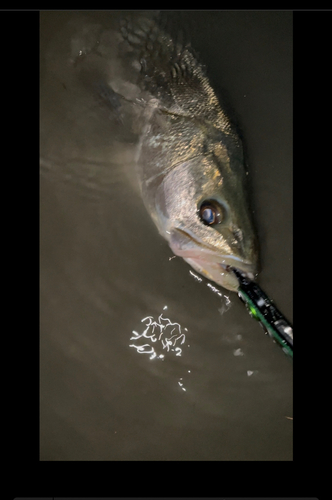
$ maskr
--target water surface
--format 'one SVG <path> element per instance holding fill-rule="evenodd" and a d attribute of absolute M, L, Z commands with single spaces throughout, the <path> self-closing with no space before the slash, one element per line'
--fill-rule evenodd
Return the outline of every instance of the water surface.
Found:
<path fill-rule="evenodd" d="M 86 43 L 95 37 L 99 26 L 111 27 L 117 14 L 107 13 L 43 12 L 41 16 L 41 97 L 40 272 L 41 334 L 40 338 L 41 418 L 40 460 L 292 460 L 292 363 L 250 317 L 236 296 L 197 276 L 185 262 L 173 255 L 167 244 L 160 236 L 127 176 L 135 139 L 130 133 L 125 133 L 108 108 L 75 78 L 75 66 L 68 61 L 74 43 L 80 51 L 81 38 L 74 39 L 83 29 Z M 193 12 L 172 14 L 173 30 L 184 23 L 216 89 L 234 108 L 244 136 L 248 155 L 254 214 L 260 240 L 262 269 L 258 282 L 280 309 L 292 322 L 292 14 L 288 12 Z"/>

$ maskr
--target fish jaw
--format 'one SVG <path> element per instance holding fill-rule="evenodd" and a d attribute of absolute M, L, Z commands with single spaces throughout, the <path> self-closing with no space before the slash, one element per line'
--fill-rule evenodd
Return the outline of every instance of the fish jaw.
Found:
<path fill-rule="evenodd" d="M 239 287 L 239 283 L 235 275 L 230 268 L 235 267 L 243 272 L 249 279 L 254 279 L 254 275 L 252 266 L 238 259 L 230 257 L 220 256 L 221 263 L 215 262 L 202 258 L 187 258 L 183 257 L 186 262 L 194 269 L 202 275 L 228 290 L 237 292 Z"/>
<path fill-rule="evenodd" d="M 199 242 L 194 243 L 193 239 L 188 234 L 188 239 L 191 238 L 190 245 L 181 245 L 176 237 L 169 240 L 169 244 L 174 254 L 181 257 L 195 270 L 202 275 L 228 290 L 237 292 L 239 287 L 238 281 L 235 275 L 231 270 L 232 266 L 238 269 L 250 279 L 253 280 L 257 274 L 257 267 L 255 263 L 235 255 L 227 255 L 221 254 L 215 251 L 199 244 Z M 183 237 L 185 232 L 181 231 Z"/>

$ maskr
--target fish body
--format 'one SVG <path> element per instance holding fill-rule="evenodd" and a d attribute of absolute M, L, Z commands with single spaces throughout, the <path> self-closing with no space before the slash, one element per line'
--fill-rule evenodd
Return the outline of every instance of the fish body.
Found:
<path fill-rule="evenodd" d="M 257 241 L 251 218 L 247 200 L 245 170 L 242 144 L 235 128 L 221 106 L 202 65 L 197 60 L 190 46 L 176 41 L 163 30 L 152 16 L 133 20 L 123 19 L 120 33 L 117 37 L 120 65 L 115 69 L 110 69 L 107 79 L 108 88 L 118 97 L 108 99 L 119 107 L 120 102 L 125 110 L 129 102 L 134 114 L 132 121 L 139 124 L 138 129 L 139 139 L 136 155 L 137 173 L 144 203 L 160 233 L 168 242 L 174 254 L 180 256 L 201 274 L 230 290 L 238 290 L 237 278 L 229 270 L 229 266 L 236 267 L 252 278 L 256 274 L 258 258 Z"/>

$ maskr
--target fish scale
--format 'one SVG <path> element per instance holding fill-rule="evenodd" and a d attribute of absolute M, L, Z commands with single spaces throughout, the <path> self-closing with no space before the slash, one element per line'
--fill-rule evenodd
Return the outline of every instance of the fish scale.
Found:
<path fill-rule="evenodd" d="M 191 51 L 189 45 L 182 46 L 178 43 L 174 43 L 168 35 L 160 31 L 155 21 L 151 19 L 147 20 L 138 19 L 131 22 L 127 20 L 122 33 L 129 45 L 138 52 L 134 55 L 139 60 L 144 59 L 145 64 L 141 66 L 141 75 L 140 84 L 155 97 L 159 99 L 161 105 L 170 112 L 191 117 L 198 116 L 212 122 L 214 126 L 226 132 L 232 133 L 236 138 L 236 133 L 233 129 L 231 122 L 222 109 L 205 73 L 202 65 L 198 63 Z M 138 33 L 141 35 L 135 42 L 129 37 Z M 145 32 L 141 30 L 142 22 L 148 22 Z M 149 40 L 154 46 L 149 48 L 147 44 Z"/>

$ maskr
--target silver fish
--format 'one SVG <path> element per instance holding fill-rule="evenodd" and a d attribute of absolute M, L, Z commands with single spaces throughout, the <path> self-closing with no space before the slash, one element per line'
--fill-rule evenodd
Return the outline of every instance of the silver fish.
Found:
<path fill-rule="evenodd" d="M 253 278 L 257 271 L 258 254 L 257 242 L 246 197 L 246 175 L 241 141 L 233 125 L 221 106 L 201 64 L 197 60 L 190 46 L 178 42 L 161 29 L 152 16 L 133 20 L 124 20 L 120 31 L 121 35 L 117 35 L 120 65 L 110 67 L 107 78 L 107 83 L 110 94 L 109 103 L 116 103 L 117 113 L 126 112 L 129 102 L 134 114 L 131 121 L 140 124 L 138 130 L 140 136 L 136 157 L 137 171 L 142 195 L 145 205 L 160 233 L 168 242 L 174 254 L 180 256 L 201 274 L 229 290 L 236 291 L 239 284 L 228 266 L 234 266 Z"/>

